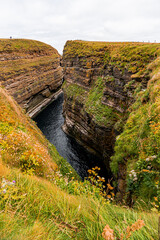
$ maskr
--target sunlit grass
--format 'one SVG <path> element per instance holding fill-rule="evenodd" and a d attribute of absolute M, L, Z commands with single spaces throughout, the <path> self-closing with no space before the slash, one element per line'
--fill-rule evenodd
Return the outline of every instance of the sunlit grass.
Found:
<path fill-rule="evenodd" d="M 16 181 L 16 187 L 20 190 L 21 199 L 13 200 L 10 195 L 6 195 L 6 199 L 1 198 L 0 202 L 1 206 L 1 212 L 0 216 L 1 220 L 0 229 L 0 239 L 26 239 L 94 239 L 103 239 L 102 234 L 104 226 L 107 224 L 113 229 L 117 237 L 129 226 L 139 219 L 143 219 L 145 223 L 145 227 L 133 234 L 133 239 L 156 239 L 158 232 L 158 217 L 156 214 L 142 211 L 137 211 L 106 203 L 102 198 L 96 200 L 90 197 L 84 195 L 78 196 L 71 195 L 61 190 L 52 183 L 46 180 L 35 177 L 22 174 L 19 170 L 12 170 L 10 173 L 5 175 L 5 178 Z"/>

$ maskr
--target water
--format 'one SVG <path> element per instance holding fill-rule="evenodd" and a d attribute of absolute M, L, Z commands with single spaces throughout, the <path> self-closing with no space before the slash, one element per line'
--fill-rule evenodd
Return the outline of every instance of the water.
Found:
<path fill-rule="evenodd" d="M 91 167 L 99 166 L 102 170 L 102 171 L 101 175 L 106 176 L 107 173 L 105 167 L 103 163 L 100 163 L 100 159 L 99 159 L 94 155 L 90 153 L 86 150 L 81 145 L 76 142 L 76 140 L 65 134 L 61 128 L 64 122 L 64 118 L 62 114 L 63 110 L 63 94 L 64 93 L 60 94 L 58 98 L 38 115 L 34 120 L 36 121 L 37 125 L 41 130 L 48 140 L 54 145 L 61 156 L 67 160 L 76 171 L 83 180 L 87 175 L 87 170 L 93 168 Z"/>

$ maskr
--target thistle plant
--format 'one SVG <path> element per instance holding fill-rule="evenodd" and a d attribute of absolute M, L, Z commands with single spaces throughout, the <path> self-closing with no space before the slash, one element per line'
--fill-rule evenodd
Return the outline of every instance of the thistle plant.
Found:
<path fill-rule="evenodd" d="M 145 227 L 145 224 L 143 220 L 139 219 L 137 221 L 130 226 L 127 226 L 127 228 L 123 230 L 124 231 L 120 234 L 120 238 L 115 237 L 115 235 L 113 229 L 110 228 L 108 224 L 104 227 L 103 231 L 102 236 L 105 240 L 120 240 L 129 239 L 132 235 L 134 232 L 140 230 L 144 225 Z"/>

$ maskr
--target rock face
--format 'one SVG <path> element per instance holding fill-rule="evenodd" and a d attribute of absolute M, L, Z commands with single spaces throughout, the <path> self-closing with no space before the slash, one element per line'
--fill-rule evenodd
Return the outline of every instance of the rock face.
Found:
<path fill-rule="evenodd" d="M 75 63 L 73 59 L 72 60 L 74 67 L 66 67 L 70 65 L 70 59 L 65 59 L 65 51 L 64 54 L 63 63 L 64 71 L 64 77 L 66 84 L 63 89 L 64 91 L 64 107 L 65 123 L 63 129 L 66 133 L 74 137 L 78 140 L 89 150 L 94 152 L 99 155 L 103 158 L 105 162 L 107 167 L 109 167 L 109 159 L 112 154 L 116 136 L 119 130 L 114 124 L 120 125 L 120 118 L 124 116 L 127 108 L 134 101 L 133 96 L 132 87 L 135 89 L 134 85 L 128 90 L 124 88 L 128 83 L 132 81 L 131 77 L 131 73 L 126 70 L 124 73 L 115 66 L 107 66 L 106 69 L 103 69 L 103 65 L 94 66 L 91 70 L 81 65 L 81 58 L 79 63 L 77 59 Z M 104 123 L 104 121 L 97 121 L 94 116 L 97 114 L 95 109 L 94 113 L 90 112 L 86 104 L 98 77 L 102 77 L 103 86 L 101 99 L 97 99 L 97 101 L 100 101 L 100 105 L 106 105 L 106 108 L 112 108 L 111 119 L 108 119 L 107 123 Z M 68 92 L 68 88 L 75 84 L 80 88 L 85 90 L 84 98 L 82 99 L 77 96 L 71 96 Z M 90 102 L 91 105 L 95 103 L 93 98 L 93 102 Z M 102 118 L 104 117 L 102 111 Z M 97 113 L 99 110 L 97 107 Z M 89 57 L 92 59 L 92 56 Z"/>
<path fill-rule="evenodd" d="M 64 88 L 64 104 L 63 106 L 64 110 L 65 122 L 63 126 L 63 131 L 72 136 L 82 144 L 88 150 L 106 160 L 105 162 L 107 167 L 109 168 L 108 159 L 111 154 L 113 150 L 113 146 L 115 137 L 115 134 L 110 126 L 108 127 L 102 126 L 98 124 L 97 124 L 92 115 L 88 114 L 86 110 L 85 109 L 84 103 L 80 101 L 79 100 L 78 98 L 74 99 L 71 97 L 67 97 L 67 92 Z"/>
<path fill-rule="evenodd" d="M 64 87 L 64 106 L 65 122 L 63 130 L 73 136 L 80 141 L 87 147 L 104 156 L 110 156 L 112 153 L 116 135 L 115 124 L 119 119 L 119 115 L 122 115 L 133 101 L 133 91 L 137 84 L 133 84 L 132 77 L 133 73 L 128 71 L 127 69 L 123 70 L 119 68 L 116 64 L 111 64 L 105 60 L 106 53 L 108 54 L 110 48 L 104 43 L 100 43 L 77 41 L 68 41 L 65 46 L 63 54 L 63 59 L 64 77 L 66 84 Z M 112 108 L 112 112 L 114 120 L 108 119 L 107 123 L 97 121 L 95 117 L 96 112 L 91 113 L 86 106 L 90 93 L 96 87 L 94 85 L 99 77 L 101 77 L 103 86 L 100 90 L 102 94 L 100 98 L 96 101 L 100 101 L 100 105 L 105 105 L 109 108 Z M 83 100 L 77 97 L 77 92 L 72 91 L 74 94 L 69 94 L 69 88 L 76 85 L 79 89 L 83 89 L 85 92 Z M 117 48 L 117 45 L 122 46 L 118 44 L 112 47 Z M 94 98 L 90 105 L 94 104 Z M 97 112 L 100 111 L 97 107 Z M 130 84 L 129 88 L 126 87 Z M 103 118 L 103 111 L 102 113 L 101 112 Z"/>
<path fill-rule="evenodd" d="M 113 150 L 117 136 L 121 133 L 129 113 L 128 109 L 135 102 L 135 94 L 139 91 L 146 89 L 149 78 L 149 71 L 146 66 L 156 57 L 156 53 L 149 44 L 137 43 L 111 43 L 97 42 L 75 41 L 68 41 L 64 47 L 63 58 L 64 78 L 65 82 L 64 87 L 64 108 L 65 122 L 63 127 L 64 131 L 76 138 L 79 141 L 87 148 L 101 155 L 107 167 L 109 167 L 110 158 L 113 154 Z M 119 165 L 118 187 L 121 197 L 124 196 L 126 184 L 126 168 L 125 163 Z"/>
<path fill-rule="evenodd" d="M 31 117 L 35 116 L 37 114 L 52 101 L 53 101 L 57 94 L 59 93 L 62 82 L 63 75 L 61 66 L 60 65 L 60 57 L 59 53 L 55 49 L 50 46 L 40 42 L 31 40 L 24 40 L 16 39 L 4 40 L 0 39 L 0 82 L 16 100 L 20 104 L 22 108 L 26 110 Z"/>

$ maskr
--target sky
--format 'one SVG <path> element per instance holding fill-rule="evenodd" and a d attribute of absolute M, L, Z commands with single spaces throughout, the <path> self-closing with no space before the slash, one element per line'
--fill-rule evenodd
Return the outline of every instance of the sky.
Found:
<path fill-rule="evenodd" d="M 11 36 L 14 38 L 21 38 L 39 40 L 48 44 L 54 47 L 62 54 L 64 45 L 67 40 L 73 40 L 77 39 L 79 40 L 102 41 L 131 41 L 160 42 L 160 0 L 0 0 L 0 38 L 8 38 Z"/>

